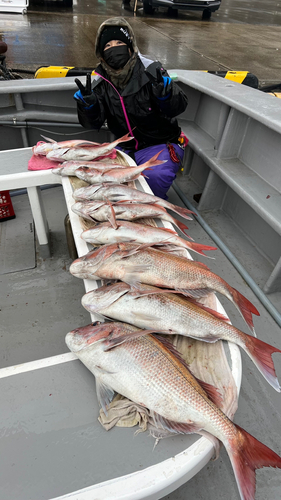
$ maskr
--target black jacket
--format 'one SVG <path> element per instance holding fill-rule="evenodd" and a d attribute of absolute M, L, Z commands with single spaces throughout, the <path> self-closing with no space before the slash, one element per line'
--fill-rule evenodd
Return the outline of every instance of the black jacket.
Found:
<path fill-rule="evenodd" d="M 177 141 L 181 132 L 175 117 L 184 111 L 188 103 L 188 99 L 179 87 L 173 82 L 170 96 L 165 100 L 159 100 L 153 95 L 151 82 L 145 72 L 149 72 L 152 76 L 156 76 L 156 67 L 161 68 L 161 63 L 149 60 L 139 55 L 131 77 L 125 89 L 121 92 L 129 121 L 135 137 L 139 143 L 139 149 L 158 144 Z M 82 102 L 77 101 L 78 113 L 78 118 L 81 125 L 86 128 L 91 128 L 99 130 L 106 120 L 109 130 L 118 138 L 128 133 L 128 128 L 122 108 L 120 97 L 114 88 L 102 78 L 97 76 L 93 82 L 92 89 L 98 100 L 90 109 L 86 109 Z M 97 74 L 109 78 L 100 64 L 96 69 Z M 123 143 L 128 148 L 135 149 L 135 141 Z M 165 71 L 161 71 L 165 75 L 169 74 Z"/>

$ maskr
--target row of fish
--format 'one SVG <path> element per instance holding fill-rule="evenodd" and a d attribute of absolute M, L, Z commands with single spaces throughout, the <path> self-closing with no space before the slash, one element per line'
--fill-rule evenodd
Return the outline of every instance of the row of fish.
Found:
<path fill-rule="evenodd" d="M 70 264 L 70 272 L 78 278 L 114 280 L 118 282 L 87 293 L 82 297 L 82 305 L 89 311 L 113 321 L 77 328 L 65 336 L 67 345 L 95 375 L 98 398 L 105 413 L 116 392 L 150 409 L 157 427 L 173 432 L 202 434 L 210 438 L 218 454 L 220 441 L 224 444 L 231 461 L 242 500 L 255 500 L 255 469 L 269 466 L 281 468 L 281 459 L 278 455 L 231 421 L 220 409 L 221 396 L 216 388 L 195 378 L 171 344 L 154 333 L 174 335 L 178 334 L 207 342 L 216 342 L 219 338 L 236 343 L 246 352 L 269 383 L 280 392 L 271 355 L 281 351 L 235 328 L 226 317 L 199 304 L 196 299 L 206 296 L 211 292 L 221 293 L 237 307 L 250 329 L 254 333 L 252 314 L 259 315 L 258 311 L 249 300 L 214 273 L 204 264 L 190 260 L 177 253 L 178 249 L 190 250 L 201 254 L 214 248 L 183 239 L 174 230 L 148 226 L 134 220 L 154 217 L 169 221 L 184 232 L 187 227 L 169 215 L 166 209 L 170 209 L 188 219 L 190 212 L 146 193 L 130 188 L 123 183 L 138 177 L 143 170 L 137 167 L 112 166 L 107 161 L 101 169 L 87 165 L 61 165 L 53 172 L 62 175 L 74 175 L 85 180 L 92 185 L 74 191 L 73 196 L 76 202 L 72 208 L 75 213 L 93 222 L 93 227 L 83 232 L 81 238 L 94 245 L 102 245 Z M 76 154 L 75 163 L 86 159 L 76 156 L 79 149 L 87 150 L 91 147 L 78 145 L 67 150 Z M 59 146 L 54 146 L 53 153 L 58 157 Z M 158 165 L 155 157 L 150 160 L 150 165 Z M 136 177 L 127 175 L 128 170 L 134 171 Z M 66 159 L 64 152 L 60 157 Z"/>

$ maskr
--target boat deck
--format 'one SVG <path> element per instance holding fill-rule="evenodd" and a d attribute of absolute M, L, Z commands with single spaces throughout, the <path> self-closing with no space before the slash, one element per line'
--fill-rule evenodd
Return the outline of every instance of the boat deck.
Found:
<path fill-rule="evenodd" d="M 137 457 L 140 469 L 166 459 L 167 448 L 170 456 L 184 450 L 197 436 L 177 436 L 169 439 L 169 448 L 161 441 L 153 451 L 153 439 L 145 435 L 134 436 L 134 429 L 115 429 L 102 433 L 95 413 L 96 401 L 94 376 L 77 360 L 73 360 L 64 342 L 65 334 L 74 328 L 90 323 L 90 316 L 79 303 L 85 289 L 82 281 L 72 276 L 68 270 L 72 260 L 69 256 L 66 240 L 64 220 L 67 212 L 62 186 L 42 191 L 51 236 L 52 258 L 43 260 L 39 255 L 33 230 L 33 223 L 27 195 L 11 197 L 17 219 L 0 224 L 1 272 L 0 280 L 1 324 L 1 368 L 31 362 L 30 368 L 40 366 L 41 360 L 49 357 L 58 365 L 46 366 L 33 372 L 20 373 L 1 379 L 2 394 L 10 394 L 2 415 L 6 422 L 2 442 L 6 466 L 1 468 L 0 497 L 6 500 L 48 499 L 63 495 L 92 484 L 96 453 L 101 459 L 97 480 L 102 481 L 119 475 L 121 463 L 125 474 L 131 472 L 132 456 Z M 246 355 L 242 352 L 243 367 L 242 388 L 234 421 L 277 452 L 281 452 L 280 432 L 281 396 L 269 386 Z M 168 500 L 180 500 L 189 497 L 208 499 L 226 498 L 236 500 L 238 493 L 232 469 L 226 453 L 223 448 L 217 462 L 211 462 L 184 485 L 164 498 Z M 210 265 L 212 271 L 220 275 L 252 301 L 262 315 L 254 320 L 258 337 L 280 348 L 280 329 L 232 265 L 220 250 L 210 253 L 215 259 L 198 258 Z M 257 472 L 257 500 L 280 500 L 281 471 L 264 469 Z M 212 240 L 194 219 L 188 223 L 190 235 L 198 242 L 212 245 Z M 221 301 L 234 325 L 246 331 L 244 322 L 234 307 L 220 296 Z M 228 241 L 244 252 L 244 258 L 252 258 L 242 237 L 238 240 L 236 234 L 235 241 Z M 171 187 L 169 201 L 184 206 Z M 216 225 L 219 233 L 224 230 L 224 221 L 217 215 Z M 280 294 L 271 294 L 271 299 L 280 310 Z M 276 371 L 281 381 L 281 365 L 275 353 Z M 112 448 L 112 432 L 120 442 L 120 447 Z M 255 269 L 256 279 L 260 279 L 262 269 Z M 31 393 L 34 406 L 26 403 Z M 18 227 L 16 239 L 11 228 Z M 22 419 L 15 418 L 16 411 L 21 413 Z M 5 440 L 11 433 L 14 438 Z"/>

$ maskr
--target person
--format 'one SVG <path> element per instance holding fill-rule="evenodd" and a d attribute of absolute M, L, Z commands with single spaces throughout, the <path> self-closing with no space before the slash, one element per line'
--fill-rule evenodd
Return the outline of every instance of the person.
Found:
<path fill-rule="evenodd" d="M 77 79 L 75 80 L 79 89 L 74 96 L 77 102 L 78 119 L 82 126 L 99 130 L 106 120 L 110 131 L 118 138 L 130 132 L 134 139 L 119 146 L 134 159 L 137 165 L 143 164 L 160 151 L 158 159 L 166 162 L 144 172 L 147 182 L 156 196 L 167 199 L 167 192 L 171 185 L 182 162 L 187 139 L 182 133 L 175 117 L 184 111 L 188 103 L 187 97 L 177 84 L 172 80 L 160 62 L 148 59 L 139 53 L 134 33 L 128 22 L 123 18 L 118 17 L 109 19 L 101 24 L 97 33 L 95 47 L 96 55 L 100 62 L 95 71 L 96 75 L 92 83 L 90 75 L 85 86 Z"/>

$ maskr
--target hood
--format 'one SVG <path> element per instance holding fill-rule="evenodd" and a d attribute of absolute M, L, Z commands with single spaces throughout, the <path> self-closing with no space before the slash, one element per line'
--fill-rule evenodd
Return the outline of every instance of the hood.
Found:
<path fill-rule="evenodd" d="M 101 34 L 105 27 L 110 26 L 122 26 L 126 27 L 131 37 L 132 43 L 132 45 L 134 53 L 138 54 L 138 49 L 134 33 L 130 25 L 126 20 L 125 18 L 119 17 L 114 17 L 108 19 L 101 24 L 96 35 L 95 48 L 96 57 L 101 60 L 101 54 L 99 50 L 99 46 L 100 38 Z"/>

